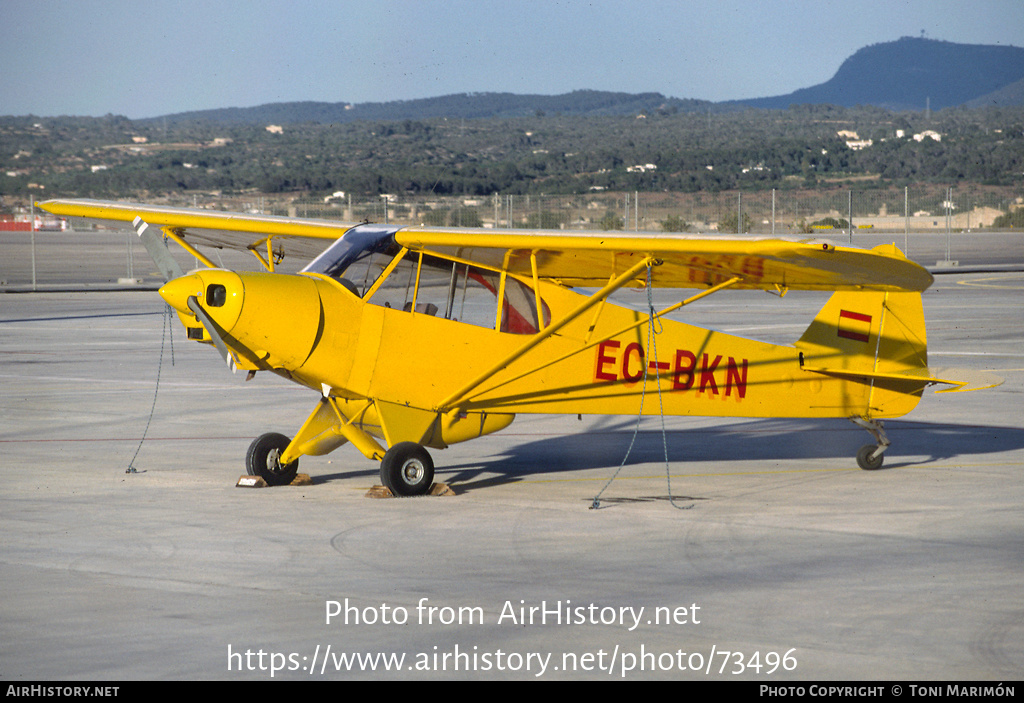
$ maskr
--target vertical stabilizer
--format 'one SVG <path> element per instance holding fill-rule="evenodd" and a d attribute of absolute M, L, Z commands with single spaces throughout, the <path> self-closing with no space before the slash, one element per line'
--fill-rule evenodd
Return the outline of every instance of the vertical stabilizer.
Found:
<path fill-rule="evenodd" d="M 909 412 L 917 403 L 924 388 L 934 381 L 928 372 L 926 331 L 921 295 L 917 292 L 857 292 L 839 291 L 831 297 L 796 344 L 804 370 L 858 381 L 870 385 L 870 391 L 863 415 L 867 417 L 895 417 Z"/>

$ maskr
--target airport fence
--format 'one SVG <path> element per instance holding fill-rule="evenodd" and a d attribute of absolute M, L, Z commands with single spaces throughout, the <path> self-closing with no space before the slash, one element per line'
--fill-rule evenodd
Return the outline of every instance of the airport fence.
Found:
<path fill-rule="evenodd" d="M 706 233 L 712 232 L 789 235 L 831 230 L 847 231 L 866 229 L 887 232 L 952 230 L 968 231 L 992 227 L 998 217 L 1024 205 L 1024 189 L 970 185 L 920 185 L 911 187 L 856 189 L 770 190 L 680 193 L 652 192 L 615 193 L 598 191 L 580 195 L 497 194 L 489 196 L 415 196 L 383 195 L 372 199 L 343 194 L 319 198 L 283 198 L 264 195 L 244 197 L 198 196 L 178 200 L 175 204 L 277 215 L 333 219 L 346 222 L 385 222 L 394 224 L 463 227 Z"/>

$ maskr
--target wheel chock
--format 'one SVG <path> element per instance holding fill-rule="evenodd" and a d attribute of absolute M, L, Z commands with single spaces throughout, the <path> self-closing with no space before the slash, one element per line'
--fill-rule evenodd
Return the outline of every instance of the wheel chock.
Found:
<path fill-rule="evenodd" d="M 457 495 L 453 489 L 448 485 L 443 483 L 434 483 L 425 495 L 428 496 L 445 497 Z M 386 487 L 382 485 L 375 485 L 367 491 L 364 497 L 371 498 L 392 498 L 396 496 Z"/>
<path fill-rule="evenodd" d="M 260 488 L 267 487 L 267 483 L 262 477 L 247 475 L 243 475 L 238 480 L 235 487 Z"/>
<path fill-rule="evenodd" d="M 395 497 L 387 487 L 380 485 L 375 485 L 367 491 L 364 497 L 371 498 L 390 498 Z"/>
<path fill-rule="evenodd" d="M 455 496 L 456 494 L 452 488 L 446 484 L 442 483 L 434 483 L 427 495 L 442 497 Z"/>
<path fill-rule="evenodd" d="M 236 487 L 257 488 L 269 487 L 265 480 L 261 477 L 249 475 L 243 475 L 237 480 Z M 312 485 L 312 478 L 307 474 L 297 474 L 293 480 L 287 485 L 294 486 Z"/>

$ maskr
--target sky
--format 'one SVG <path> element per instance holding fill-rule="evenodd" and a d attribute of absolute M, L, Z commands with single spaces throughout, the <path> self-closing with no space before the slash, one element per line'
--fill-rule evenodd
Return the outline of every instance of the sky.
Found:
<path fill-rule="evenodd" d="M 661 93 L 669 97 L 718 101 L 781 95 L 829 80 L 845 59 L 864 46 L 910 36 L 966 43 L 1024 47 L 1024 0 L 699 0 L 215 0 L 0 0 L 0 115 L 122 115 L 135 119 L 187 111 L 294 101 L 381 102 L 472 92 L 503 92 L 554 95 L 580 89 Z"/>

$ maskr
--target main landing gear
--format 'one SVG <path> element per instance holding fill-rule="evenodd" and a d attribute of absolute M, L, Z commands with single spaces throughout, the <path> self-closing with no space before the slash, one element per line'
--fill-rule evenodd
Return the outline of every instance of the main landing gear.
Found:
<path fill-rule="evenodd" d="M 862 427 L 872 434 L 877 443 L 876 445 L 864 445 L 857 453 L 856 459 L 859 467 L 865 470 L 877 470 L 883 465 L 883 454 L 891 443 L 885 433 L 883 423 L 877 420 L 855 416 L 850 418 L 852 422 Z"/>
<path fill-rule="evenodd" d="M 409 496 L 422 495 L 428 492 L 433 482 L 434 470 L 433 461 L 425 448 L 414 442 L 398 442 L 387 450 L 381 463 L 380 472 L 381 482 L 396 496 Z"/>
<path fill-rule="evenodd" d="M 380 469 L 380 479 L 393 495 L 401 497 L 423 495 L 431 489 L 434 477 L 434 464 L 427 450 L 416 442 L 399 442 L 385 452 Z M 286 465 L 281 464 L 280 458 L 290 443 L 289 437 L 276 433 L 267 433 L 254 440 L 247 451 L 246 468 L 248 475 L 261 477 L 271 486 L 287 485 L 294 480 L 298 469 L 298 459 Z"/>

